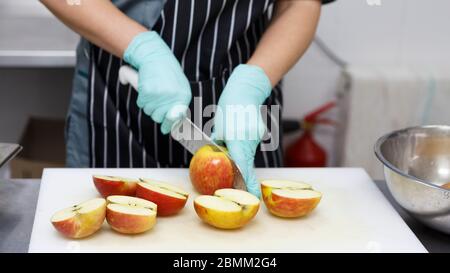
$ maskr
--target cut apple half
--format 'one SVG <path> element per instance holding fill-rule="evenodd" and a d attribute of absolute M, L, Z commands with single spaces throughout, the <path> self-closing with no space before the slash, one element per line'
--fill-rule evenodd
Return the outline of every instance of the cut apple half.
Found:
<path fill-rule="evenodd" d="M 109 225 L 118 232 L 126 234 L 136 234 L 144 232 L 152 228 L 156 224 L 157 205 L 149 201 L 140 198 L 125 196 L 109 196 L 107 199 L 108 203 L 106 211 L 106 218 Z"/>
<path fill-rule="evenodd" d="M 179 212 L 185 205 L 188 198 L 189 194 L 180 188 L 163 182 L 147 179 L 139 179 L 142 181 L 138 183 L 136 191 L 136 196 L 153 202 L 158 205 L 158 216 L 167 216 L 175 214 Z"/>
<path fill-rule="evenodd" d="M 100 229 L 105 219 L 106 207 L 106 201 L 102 198 L 96 198 L 70 207 L 57 212 L 52 216 L 51 221 L 54 227 L 62 234 L 70 238 L 83 238 L 91 235 Z"/>
<path fill-rule="evenodd" d="M 156 187 L 175 193 L 182 196 L 187 197 L 189 196 L 189 193 L 188 193 L 182 189 L 173 185 L 163 182 L 155 180 L 150 179 L 140 178 L 139 180 L 142 182 L 146 183 L 155 187 Z"/>
<path fill-rule="evenodd" d="M 308 214 L 316 208 L 322 197 L 321 193 L 313 190 L 311 186 L 305 183 L 285 180 L 265 180 L 261 182 L 262 195 L 265 205 L 271 213 L 279 217 L 292 218 L 304 216 Z"/>
<path fill-rule="evenodd" d="M 280 189 L 289 189 L 293 190 L 312 189 L 312 186 L 306 183 L 293 181 L 287 180 L 280 180 L 268 179 L 270 180 L 265 180 L 261 181 L 261 185 L 275 189 L 275 188 Z"/>
<path fill-rule="evenodd" d="M 304 199 L 319 198 L 322 196 L 319 192 L 312 190 L 290 190 L 276 189 L 274 190 L 273 190 L 272 194 L 281 197 L 293 199 Z"/>
<path fill-rule="evenodd" d="M 220 190 L 216 190 L 214 195 L 223 199 L 229 200 L 238 205 L 244 210 L 245 210 L 259 206 L 260 202 L 260 200 L 255 196 L 245 191 L 233 189 L 218 189 Z"/>
<path fill-rule="evenodd" d="M 101 195 L 105 198 L 111 195 L 119 195 L 134 196 L 136 191 L 136 186 L 139 181 L 136 179 L 121 177 L 115 176 L 93 175 L 93 181 L 96 188 Z"/>
<path fill-rule="evenodd" d="M 235 229 L 246 225 L 257 214 L 260 203 L 259 199 L 250 193 L 241 190 L 231 189 L 220 189 L 215 192 L 214 196 L 204 195 L 197 197 L 194 201 L 194 207 L 197 214 L 204 222 L 215 227 L 223 229 Z"/>

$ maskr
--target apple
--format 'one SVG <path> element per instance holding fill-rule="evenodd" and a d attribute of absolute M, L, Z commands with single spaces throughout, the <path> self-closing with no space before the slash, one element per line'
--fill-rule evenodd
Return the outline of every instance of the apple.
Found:
<path fill-rule="evenodd" d="M 151 229 L 156 224 L 157 205 L 152 202 L 140 198 L 114 195 L 107 198 L 106 219 L 111 228 L 120 233 L 129 234 L 135 234 L 142 233 Z"/>
<path fill-rule="evenodd" d="M 148 179 L 139 179 L 142 181 L 137 184 L 136 197 L 142 198 L 155 203 L 158 207 L 158 216 L 167 216 L 175 214 L 179 212 L 185 205 L 187 201 L 189 194 L 183 190 L 175 186 L 162 182 L 154 180 Z"/>
<path fill-rule="evenodd" d="M 271 213 L 279 217 L 292 218 L 304 216 L 308 214 L 316 208 L 321 199 L 322 195 L 320 192 L 314 191 L 310 185 L 304 183 L 285 180 L 265 180 L 261 182 L 261 187 L 263 199 L 266 206 Z"/>
<path fill-rule="evenodd" d="M 101 195 L 105 198 L 111 195 L 120 195 L 133 196 L 135 195 L 136 187 L 138 180 L 134 179 L 127 178 L 114 176 L 109 176 L 93 175 L 93 181 L 95 186 Z"/>
<path fill-rule="evenodd" d="M 202 220 L 208 224 L 221 229 L 236 229 L 245 226 L 258 212 L 260 204 L 260 200 L 255 196 L 245 191 L 234 189 L 219 189 L 214 194 L 214 196 L 208 195 L 202 195 L 197 197 L 194 201 L 194 207 L 197 214 Z"/>
<path fill-rule="evenodd" d="M 106 201 L 102 198 L 97 198 L 75 205 L 57 212 L 52 216 L 51 221 L 56 230 L 67 237 L 76 239 L 79 238 L 83 238 L 91 235 L 100 229 L 105 219 L 106 207 Z"/>
<path fill-rule="evenodd" d="M 216 190 L 224 188 L 233 188 L 233 185 L 235 177 L 235 168 L 232 162 L 226 154 L 227 148 L 219 149 L 213 145 L 205 145 L 196 152 L 191 161 L 189 167 L 190 179 L 194 187 L 199 193 L 207 195 L 212 195 Z"/>

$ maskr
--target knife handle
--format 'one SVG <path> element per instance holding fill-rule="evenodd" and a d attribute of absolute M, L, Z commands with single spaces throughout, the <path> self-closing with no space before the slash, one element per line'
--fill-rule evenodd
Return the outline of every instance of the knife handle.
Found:
<path fill-rule="evenodd" d="M 119 72 L 119 80 L 121 84 L 125 85 L 129 84 L 136 90 L 138 90 L 138 72 L 133 68 L 129 66 L 125 65 L 120 67 Z M 246 190 L 246 186 L 240 170 L 238 166 L 232 161 L 235 168 L 237 172 L 234 183 L 234 188 L 244 190 Z M 172 130 L 172 136 L 176 139 L 177 139 L 173 134 L 174 134 Z M 188 121 L 193 124 L 189 119 Z M 193 150 L 189 152 L 193 153 Z M 179 138 L 178 141 L 180 141 Z"/>
<path fill-rule="evenodd" d="M 124 65 L 119 69 L 119 79 L 121 84 L 125 85 L 129 84 L 136 90 L 138 90 L 138 72 L 130 66 Z"/>

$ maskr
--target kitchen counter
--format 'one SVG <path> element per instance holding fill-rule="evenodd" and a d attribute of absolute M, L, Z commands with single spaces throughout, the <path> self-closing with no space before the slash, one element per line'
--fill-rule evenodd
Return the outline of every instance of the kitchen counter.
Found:
<path fill-rule="evenodd" d="M 450 253 L 450 235 L 447 235 L 429 228 L 419 222 L 410 216 L 404 209 L 399 206 L 393 198 L 388 189 L 385 181 L 376 181 L 377 185 L 399 214 L 410 228 L 415 234 L 429 252 L 434 253 Z"/>
<path fill-rule="evenodd" d="M 28 179 L 30 180 L 0 180 L 0 253 L 5 252 L 27 252 L 32 230 L 40 185 L 40 180 Z"/>
<path fill-rule="evenodd" d="M 39 192 L 40 180 L 8 180 L 6 181 L 0 181 L 0 252 L 27 252 L 33 224 L 34 220 L 34 215 Z M 394 207 L 430 253 L 450 252 L 450 236 L 438 232 L 430 229 L 424 226 L 412 218 L 401 208 L 397 204 L 393 203 Z M 384 181 L 376 181 L 377 186 L 380 188 L 390 202 L 394 202 L 390 194 Z"/>

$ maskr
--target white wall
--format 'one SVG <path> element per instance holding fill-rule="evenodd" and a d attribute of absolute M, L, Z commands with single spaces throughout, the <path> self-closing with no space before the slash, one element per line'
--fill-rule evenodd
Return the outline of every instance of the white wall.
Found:
<path fill-rule="evenodd" d="M 447 51 L 450 47 L 450 37 L 449 33 L 450 21 L 450 0 L 381 0 L 381 6 L 369 6 L 365 0 L 338 0 L 337 2 L 324 8 L 322 19 L 318 33 L 329 44 L 333 46 L 338 54 L 351 63 L 364 64 L 427 64 L 446 63 L 450 62 L 450 55 Z"/>
<path fill-rule="evenodd" d="M 348 63 L 364 65 L 418 65 L 436 66 L 450 63 L 450 37 L 449 33 L 450 21 L 450 0 L 372 0 L 368 2 L 381 2 L 381 6 L 369 5 L 366 0 L 340 0 L 324 7 L 318 31 L 318 35 L 333 49 L 335 53 Z M 285 88 L 285 116 L 292 117 L 300 117 L 308 111 L 334 97 L 340 69 L 326 59 L 314 44 L 304 57 L 286 77 Z M 318 139 L 331 153 L 333 150 L 333 131 L 328 129 L 319 131 Z M 331 157 L 330 164 L 335 162 Z"/>
<path fill-rule="evenodd" d="M 3 16 L 5 15 L 14 17 L 19 16 L 25 16 L 40 17 L 45 16 L 43 17 L 51 16 L 51 13 L 47 9 L 43 8 L 41 3 L 37 0 L 0 0 L 0 12 Z"/>

